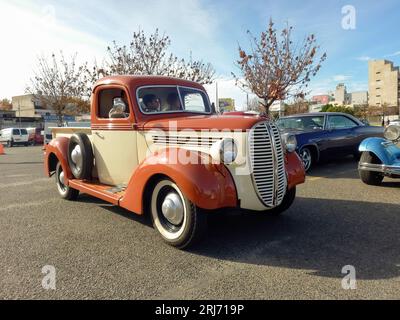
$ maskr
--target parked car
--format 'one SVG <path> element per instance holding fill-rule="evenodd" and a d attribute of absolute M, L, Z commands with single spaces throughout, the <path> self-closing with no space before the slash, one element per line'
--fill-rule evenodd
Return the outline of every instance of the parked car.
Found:
<path fill-rule="evenodd" d="M 27 129 L 29 136 L 29 144 L 34 145 L 43 145 L 44 141 L 44 138 L 43 129 L 39 128 L 27 128 Z"/>
<path fill-rule="evenodd" d="M 390 125 L 385 130 L 384 135 L 386 139 L 380 138 L 369 138 L 363 141 L 360 146 L 360 152 L 362 152 L 361 158 L 359 164 L 359 172 L 361 180 L 368 185 L 380 185 L 385 176 L 395 178 L 400 178 L 400 147 L 397 145 L 400 140 L 400 126 L 396 125 Z"/>
<path fill-rule="evenodd" d="M 12 128 L 8 128 L 6 129 L 2 129 L 0 135 L 0 143 L 4 144 L 5 143 L 8 147 L 12 147 L 16 145 L 23 145 L 27 146 L 29 144 L 28 137 L 28 133 L 26 129 Z"/>
<path fill-rule="evenodd" d="M 156 76 L 116 76 L 104 78 L 96 83 L 93 90 L 91 110 L 91 128 L 52 128 L 53 138 L 45 148 L 44 166 L 48 176 L 55 175 L 57 189 L 62 199 L 75 200 L 81 191 L 141 215 L 149 214 L 152 218 L 154 226 L 164 241 L 173 246 L 180 248 L 188 247 L 200 238 L 205 229 L 208 214 L 217 214 L 217 209 L 230 208 L 244 209 L 272 215 L 280 214 L 291 206 L 295 198 L 297 185 L 305 182 L 305 173 L 301 160 L 295 152 L 295 145 L 289 140 L 282 141 L 277 125 L 259 117 L 213 115 L 209 98 L 203 86 L 194 82 L 172 78 Z"/>
<path fill-rule="evenodd" d="M 358 149 L 361 142 L 368 137 L 383 137 L 383 127 L 378 127 L 368 126 L 356 118 L 348 114 L 342 113 L 318 112 L 320 113 L 299 114 L 280 118 L 277 123 L 282 133 L 289 133 L 295 135 L 297 142 L 297 151 L 303 161 L 306 171 L 310 170 L 314 164 L 323 159 L 353 155 L 358 159 L 360 155 Z"/>

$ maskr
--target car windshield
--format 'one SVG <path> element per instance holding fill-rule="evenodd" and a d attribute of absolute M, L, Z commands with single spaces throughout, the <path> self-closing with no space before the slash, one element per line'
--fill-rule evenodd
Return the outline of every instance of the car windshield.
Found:
<path fill-rule="evenodd" d="M 323 129 L 324 125 L 324 117 L 322 116 L 316 116 L 314 117 L 310 116 L 307 116 L 303 117 L 298 117 L 282 118 L 277 121 L 277 124 L 280 129 L 286 129 L 307 130 L 318 130 Z"/>
<path fill-rule="evenodd" d="M 211 113 L 211 108 L 206 93 L 200 90 L 192 88 L 171 86 L 159 86 L 155 87 L 148 87 L 140 88 L 137 93 L 139 106 L 142 112 L 147 114 L 172 113 L 180 112 L 203 113 Z"/>

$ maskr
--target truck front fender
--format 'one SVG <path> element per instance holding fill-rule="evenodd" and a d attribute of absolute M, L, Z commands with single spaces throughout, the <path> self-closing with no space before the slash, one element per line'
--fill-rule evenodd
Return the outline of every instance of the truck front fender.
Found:
<path fill-rule="evenodd" d="M 187 198 L 197 206 L 201 208 L 209 210 L 228 207 L 237 207 L 238 201 L 236 187 L 228 169 L 223 164 L 217 165 L 212 163 L 209 155 L 194 151 L 185 150 L 187 158 L 190 163 L 182 163 L 176 160 L 176 155 L 183 149 L 175 148 L 169 148 L 152 155 L 143 161 L 134 172 L 126 189 L 125 195 L 120 201 L 120 206 L 125 208 L 138 214 L 144 214 L 145 191 L 151 190 L 153 180 L 162 176 L 167 177 L 175 182 Z"/>
<path fill-rule="evenodd" d="M 285 159 L 285 165 L 287 174 L 288 182 L 288 188 L 289 190 L 296 186 L 296 185 L 304 183 L 306 175 L 303 163 L 299 156 L 296 152 L 291 152 L 286 154 Z"/>
<path fill-rule="evenodd" d="M 384 138 L 373 137 L 363 140 L 359 147 L 359 152 L 370 152 L 376 155 L 383 164 L 389 165 L 393 164 L 400 155 L 400 148 L 396 146 L 392 143 Z"/>
<path fill-rule="evenodd" d="M 45 148 L 44 162 L 44 166 L 45 174 L 50 177 L 53 171 L 55 171 L 55 166 L 57 161 L 61 163 L 62 168 L 64 172 L 66 181 L 73 178 L 73 177 L 68 164 L 68 155 L 67 157 L 68 152 L 69 138 L 65 137 L 59 137 L 50 141 L 50 142 Z"/>

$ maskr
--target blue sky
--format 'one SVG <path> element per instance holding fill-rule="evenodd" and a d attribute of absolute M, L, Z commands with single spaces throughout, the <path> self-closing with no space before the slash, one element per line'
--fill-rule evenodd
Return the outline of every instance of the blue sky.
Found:
<path fill-rule="evenodd" d="M 203 1 L 199 0 L 95 1 L 52 1 L 40 0 L 36 1 L 0 0 L 0 11 L 2 15 L 0 22 L 0 37 L 4 46 L 0 52 L 0 97 L 8 97 L 22 93 L 32 74 L 37 56 L 43 54 L 48 55 L 52 52 L 62 50 L 68 54 L 77 52 L 81 60 L 100 60 L 106 55 L 106 47 L 114 40 L 120 43 L 129 43 L 132 33 L 140 27 L 148 34 L 157 27 L 168 34 L 172 41 L 171 51 L 179 56 L 188 57 L 191 51 L 194 58 L 210 62 L 215 66 L 219 80 L 220 96 L 231 96 L 236 99 L 239 109 L 245 100 L 245 94 L 235 87 L 230 74 L 238 70 L 235 65 L 238 43 L 245 48 L 249 45 L 246 29 L 258 34 L 266 28 L 269 18 L 273 18 L 279 28 L 287 22 L 294 26 L 296 39 L 301 40 L 306 35 L 311 33 L 315 34 L 323 52 L 327 53 L 328 57 L 317 77 L 313 79 L 310 87 L 313 94 L 324 93 L 335 88 L 337 83 L 344 82 L 350 91 L 366 90 L 368 73 L 367 60 L 371 58 L 393 60 L 396 65 L 400 65 L 400 39 L 398 35 L 400 16 L 400 4 L 399 0 L 363 1 L 310 1 Z M 342 7 L 346 5 L 352 5 L 356 11 L 356 30 L 343 30 L 342 25 Z M 212 100 L 214 95 L 214 86 L 208 86 Z"/>

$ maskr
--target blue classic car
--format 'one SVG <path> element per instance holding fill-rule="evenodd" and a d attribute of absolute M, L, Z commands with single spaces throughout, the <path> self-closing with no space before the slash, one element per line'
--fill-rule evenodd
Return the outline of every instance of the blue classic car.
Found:
<path fill-rule="evenodd" d="M 383 137 L 383 128 L 370 126 L 365 124 L 356 118 L 348 114 L 340 113 L 320 112 L 318 113 L 299 114 L 280 118 L 277 123 L 286 140 L 288 135 L 294 135 L 297 141 L 297 145 L 296 150 L 302 159 L 306 170 L 309 171 L 314 164 L 323 159 L 327 159 L 335 157 L 342 157 L 352 155 L 358 160 L 360 155 L 358 148 L 361 142 L 368 137 Z"/>
<path fill-rule="evenodd" d="M 400 125 L 392 125 L 386 128 L 384 135 L 386 139 L 380 138 L 368 138 L 362 142 L 359 149 L 362 153 L 359 165 L 359 172 L 361 180 L 365 183 L 371 185 L 379 185 L 385 176 L 396 178 L 400 178 L 400 148 L 397 144 L 400 140 Z"/>

